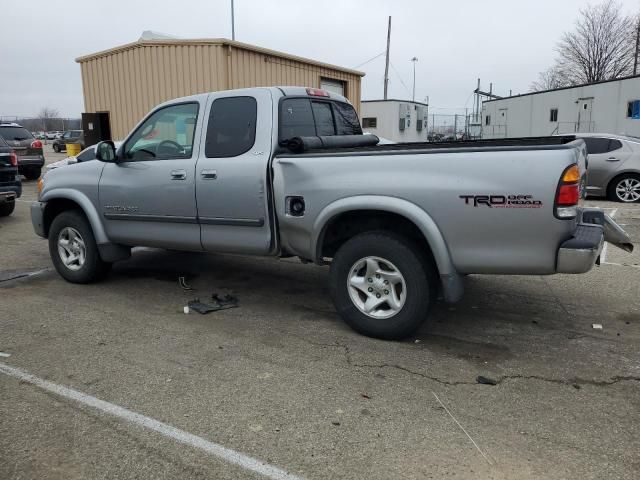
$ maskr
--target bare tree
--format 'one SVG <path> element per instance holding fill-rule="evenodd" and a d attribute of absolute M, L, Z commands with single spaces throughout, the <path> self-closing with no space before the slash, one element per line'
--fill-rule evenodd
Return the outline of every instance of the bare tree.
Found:
<path fill-rule="evenodd" d="M 56 108 L 44 107 L 39 111 L 38 117 L 42 123 L 42 128 L 46 131 L 53 130 L 53 123 L 58 123 L 57 120 L 59 117 L 59 112 Z"/>
<path fill-rule="evenodd" d="M 555 65 L 548 70 L 541 73 L 538 81 L 532 84 L 532 89 L 537 90 L 546 85 L 555 88 L 618 78 L 633 74 L 636 35 L 637 17 L 623 15 L 620 4 L 612 0 L 607 0 L 599 5 L 589 5 L 580 11 L 580 16 L 576 21 L 574 30 L 563 35 L 556 48 L 558 55 Z"/>
<path fill-rule="evenodd" d="M 556 65 L 538 74 L 538 80 L 532 82 L 529 90 L 533 92 L 549 90 L 570 86 L 570 83 L 566 74 L 563 69 Z"/>
<path fill-rule="evenodd" d="M 559 62 L 570 76 L 570 81 L 575 84 L 588 83 L 620 77 L 631 74 L 633 64 L 635 23 L 633 18 L 622 15 L 620 5 L 612 0 L 609 0 L 599 5 L 591 5 L 580 11 L 580 17 L 576 23 L 575 31 L 564 34 L 557 47 L 559 55 Z"/>

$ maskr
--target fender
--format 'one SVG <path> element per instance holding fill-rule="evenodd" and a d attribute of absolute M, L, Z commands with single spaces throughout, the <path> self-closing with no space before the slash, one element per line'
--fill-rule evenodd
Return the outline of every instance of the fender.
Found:
<path fill-rule="evenodd" d="M 313 226 L 311 252 L 315 252 L 315 263 L 322 263 L 321 252 L 321 246 L 326 226 L 338 215 L 347 212 L 357 210 L 379 210 L 397 214 L 406 218 L 414 223 L 422 233 L 430 246 L 442 281 L 445 298 L 448 302 L 455 302 L 461 298 L 463 291 L 462 281 L 452 262 L 447 245 L 437 225 L 428 213 L 414 203 L 395 197 L 368 195 L 363 195 L 339 199 L 326 206 L 317 216 Z"/>
<path fill-rule="evenodd" d="M 54 188 L 44 192 L 40 200 L 42 202 L 49 202 L 58 199 L 65 199 L 73 201 L 79 205 L 88 219 L 93 231 L 94 236 L 97 244 L 102 244 L 109 243 L 109 240 L 104 229 L 100 216 L 95 207 L 88 197 L 83 193 L 75 189 L 61 188 Z"/>

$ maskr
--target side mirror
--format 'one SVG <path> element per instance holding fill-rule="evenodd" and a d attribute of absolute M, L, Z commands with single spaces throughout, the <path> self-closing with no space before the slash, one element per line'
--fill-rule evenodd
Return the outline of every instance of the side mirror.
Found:
<path fill-rule="evenodd" d="M 112 141 L 101 141 L 96 146 L 96 151 L 95 155 L 96 159 L 105 162 L 116 162 L 117 158 L 115 146 Z"/>

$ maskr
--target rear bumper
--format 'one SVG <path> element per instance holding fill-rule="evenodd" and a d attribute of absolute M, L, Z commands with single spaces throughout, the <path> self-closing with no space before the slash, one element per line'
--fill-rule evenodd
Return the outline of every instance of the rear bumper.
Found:
<path fill-rule="evenodd" d="M 22 189 L 21 184 L 17 183 L 12 185 L 4 185 L 0 186 L 0 203 L 13 202 L 17 198 L 21 197 Z"/>
<path fill-rule="evenodd" d="M 18 168 L 31 167 L 40 167 L 44 166 L 45 162 L 44 156 L 31 156 L 27 157 L 18 157 Z"/>
<path fill-rule="evenodd" d="M 561 244 L 558 252 L 556 269 L 557 273 L 566 273 L 575 274 L 584 273 L 590 270 L 593 266 L 601 253 L 604 243 L 604 230 L 602 226 L 591 224 L 579 224 L 576 229 L 572 238 L 566 241 Z"/>
<path fill-rule="evenodd" d="M 571 238 L 561 244 L 558 252 L 556 269 L 556 273 L 584 273 L 590 270 L 598 259 L 605 241 L 610 243 L 628 252 L 632 252 L 634 247 L 627 233 L 610 217 L 600 209 L 594 208 L 584 208 L 579 211 L 578 224 Z"/>

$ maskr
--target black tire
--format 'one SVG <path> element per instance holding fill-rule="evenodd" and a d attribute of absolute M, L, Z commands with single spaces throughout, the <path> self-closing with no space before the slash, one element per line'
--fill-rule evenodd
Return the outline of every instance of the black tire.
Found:
<path fill-rule="evenodd" d="M 110 269 L 111 264 L 103 261 L 100 256 L 90 224 L 82 212 L 75 210 L 69 210 L 61 213 L 55 217 L 49 230 L 49 247 L 50 255 L 56 270 L 64 279 L 72 283 L 79 283 L 84 284 L 94 282 L 103 278 Z M 85 246 L 85 261 L 81 268 L 77 270 L 72 270 L 65 265 L 58 250 L 58 238 L 62 230 L 69 226 L 76 230 L 81 236 Z"/>
<path fill-rule="evenodd" d="M 60 153 L 60 147 L 56 144 L 54 144 L 53 147 L 54 152 L 59 153 Z"/>
<path fill-rule="evenodd" d="M 607 191 L 607 197 L 609 200 L 624 203 L 636 203 L 640 202 L 640 199 L 634 200 L 626 200 L 618 196 L 617 191 L 617 186 L 622 182 L 629 180 L 640 182 L 640 175 L 636 174 L 628 173 L 627 174 L 623 174 L 615 178 L 609 183 Z"/>
<path fill-rule="evenodd" d="M 3 217 L 8 216 L 12 214 L 15 208 L 15 203 L 16 202 L 13 201 L 1 204 L 0 205 L 0 217 Z"/>
<path fill-rule="evenodd" d="M 431 307 L 436 298 L 436 268 L 424 253 L 422 248 L 413 242 L 401 236 L 385 231 L 361 233 L 343 244 L 334 256 L 330 271 L 330 293 L 337 311 L 349 326 L 361 334 L 371 337 L 392 340 L 402 339 L 412 335 L 427 318 Z M 352 268 L 357 262 L 366 257 L 378 257 L 392 263 L 401 273 L 406 285 L 406 298 L 400 310 L 394 315 L 388 318 L 373 318 L 359 309 L 349 295 L 348 280 Z"/>
<path fill-rule="evenodd" d="M 37 167 L 39 168 L 30 168 L 25 170 L 24 172 L 24 176 L 25 176 L 27 180 L 37 180 L 41 175 L 41 168 Z"/>

